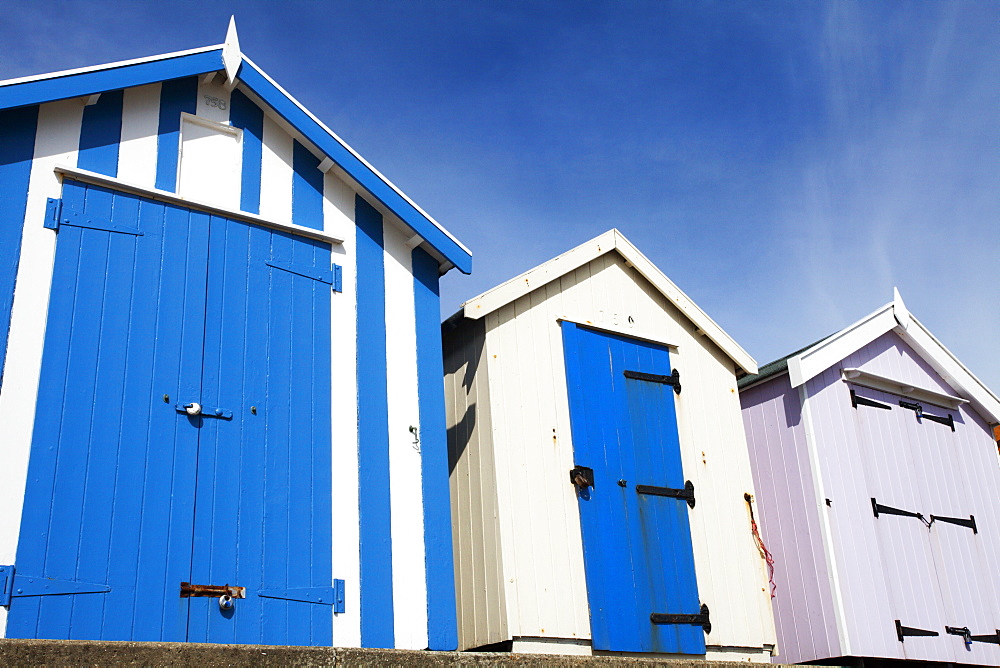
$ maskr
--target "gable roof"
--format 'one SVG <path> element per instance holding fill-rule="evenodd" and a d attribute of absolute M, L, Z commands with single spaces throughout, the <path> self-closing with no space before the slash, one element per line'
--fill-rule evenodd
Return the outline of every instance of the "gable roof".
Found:
<path fill-rule="evenodd" d="M 269 107 L 342 169 L 365 192 L 383 205 L 410 227 L 443 258 L 447 269 L 453 265 L 464 273 L 471 273 L 472 255 L 467 248 L 290 95 L 240 51 L 234 23 L 231 22 L 226 43 L 208 47 L 0 82 L 0 110 L 77 97 L 223 70 L 230 85 L 240 85 Z"/>
<path fill-rule="evenodd" d="M 966 367 L 918 320 L 907 309 L 898 291 L 894 288 L 894 300 L 842 330 L 790 355 L 762 367 L 760 373 L 739 379 L 740 390 L 787 371 L 791 387 L 798 387 L 888 332 L 893 331 L 933 368 L 935 372 L 979 413 L 992 424 L 1000 423 L 1000 399 Z"/>
<path fill-rule="evenodd" d="M 754 359 L 684 293 L 657 267 L 617 230 L 613 228 L 597 237 L 465 302 L 462 306 L 464 316 L 473 319 L 478 319 L 523 296 L 573 271 L 600 256 L 613 251 L 618 253 L 661 293 L 666 299 L 676 307 L 708 338 L 714 343 L 745 373 L 757 373 L 757 365 Z"/>

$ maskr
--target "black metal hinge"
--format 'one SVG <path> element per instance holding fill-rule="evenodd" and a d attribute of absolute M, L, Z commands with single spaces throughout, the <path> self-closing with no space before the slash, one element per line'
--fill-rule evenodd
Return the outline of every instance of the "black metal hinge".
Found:
<path fill-rule="evenodd" d="M 875 498 L 871 498 L 874 515 L 877 519 L 882 514 L 903 516 L 916 518 L 927 523 L 922 514 L 903 510 L 883 505 L 877 503 Z"/>
<path fill-rule="evenodd" d="M 856 409 L 860 405 L 883 409 L 891 410 L 892 406 L 887 404 L 863 397 L 857 395 L 855 390 L 851 389 L 850 392 L 852 407 Z"/>
<path fill-rule="evenodd" d="M 623 373 L 626 378 L 664 384 L 672 386 L 676 394 L 680 394 L 681 390 L 681 386 L 679 378 L 679 373 L 677 369 L 673 369 L 671 375 L 654 374 L 636 371 L 626 370 Z"/>
<path fill-rule="evenodd" d="M 936 631 L 920 629 L 910 627 L 902 626 L 900 620 L 896 619 L 895 622 L 896 631 L 899 642 L 904 642 L 904 637 L 909 636 L 939 636 L 940 634 Z"/>
<path fill-rule="evenodd" d="M 900 400 L 899 405 L 904 408 L 914 411 L 918 420 L 924 419 L 948 426 L 954 433 L 955 429 L 953 416 L 949 414 L 945 417 L 927 414 L 923 412 L 922 404 Z"/>
<path fill-rule="evenodd" d="M 674 614 L 652 613 L 650 616 L 651 623 L 659 625 L 684 624 L 696 625 L 701 626 L 706 634 L 711 633 L 712 628 L 708 605 L 702 603 L 699 614 Z"/>
<path fill-rule="evenodd" d="M 936 521 L 953 524 L 966 527 L 972 529 L 974 534 L 978 534 L 977 526 L 973 515 L 970 515 L 969 519 L 957 518 L 938 516 L 932 514 L 930 517 L 932 522 Z"/>
<path fill-rule="evenodd" d="M 694 487 L 692 481 L 686 481 L 684 488 L 680 489 L 645 485 L 636 485 L 635 489 L 638 494 L 642 494 L 667 497 L 677 498 L 685 500 L 691 508 L 695 508 L 695 502 Z"/>

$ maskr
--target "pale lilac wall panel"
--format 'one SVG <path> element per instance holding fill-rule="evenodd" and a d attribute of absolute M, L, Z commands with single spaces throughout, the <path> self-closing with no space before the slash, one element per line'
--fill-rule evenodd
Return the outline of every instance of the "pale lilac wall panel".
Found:
<path fill-rule="evenodd" d="M 844 608 L 846 639 L 845 653 L 857 656 L 904 658 L 896 638 L 893 614 L 878 547 L 879 541 L 870 501 L 871 495 L 866 475 L 871 464 L 859 442 L 859 427 L 846 384 L 841 381 L 839 366 L 828 370 L 806 383 L 809 415 L 815 437 L 824 492 L 831 504 L 826 511 L 829 519 L 833 550 Z"/>
<path fill-rule="evenodd" d="M 751 458 L 759 525 L 765 542 L 775 559 L 775 597 L 773 601 L 777 627 L 779 655 L 776 660 L 786 664 L 840 655 L 828 566 L 825 558 L 816 492 L 813 482 L 797 392 L 790 387 L 786 374 L 740 393 L 743 416 Z"/>

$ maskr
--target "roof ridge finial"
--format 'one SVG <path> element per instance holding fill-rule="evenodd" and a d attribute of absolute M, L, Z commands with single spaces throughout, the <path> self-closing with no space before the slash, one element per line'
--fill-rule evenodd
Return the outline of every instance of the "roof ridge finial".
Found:
<path fill-rule="evenodd" d="M 232 15 L 229 24 L 225 40 L 222 51 L 222 58 L 227 78 L 227 84 L 230 86 L 234 85 L 238 71 L 242 61 L 242 54 L 240 48 L 234 15 Z"/>
<path fill-rule="evenodd" d="M 893 310 L 896 320 L 905 331 L 909 325 L 911 318 L 911 316 L 903 301 L 898 288 L 894 286 L 893 305 Z"/>

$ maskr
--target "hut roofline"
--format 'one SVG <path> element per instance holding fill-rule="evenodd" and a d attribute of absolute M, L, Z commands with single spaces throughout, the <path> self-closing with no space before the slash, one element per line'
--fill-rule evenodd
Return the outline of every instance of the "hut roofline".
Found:
<path fill-rule="evenodd" d="M 571 272 L 600 256 L 610 252 L 616 252 L 645 278 L 671 303 L 681 311 L 700 332 L 719 347 L 735 364 L 744 373 L 752 374 L 757 372 L 757 363 L 751 356 L 647 258 L 618 230 L 614 228 L 597 237 L 509 280 L 465 302 L 460 312 L 467 318 L 478 319 Z"/>

